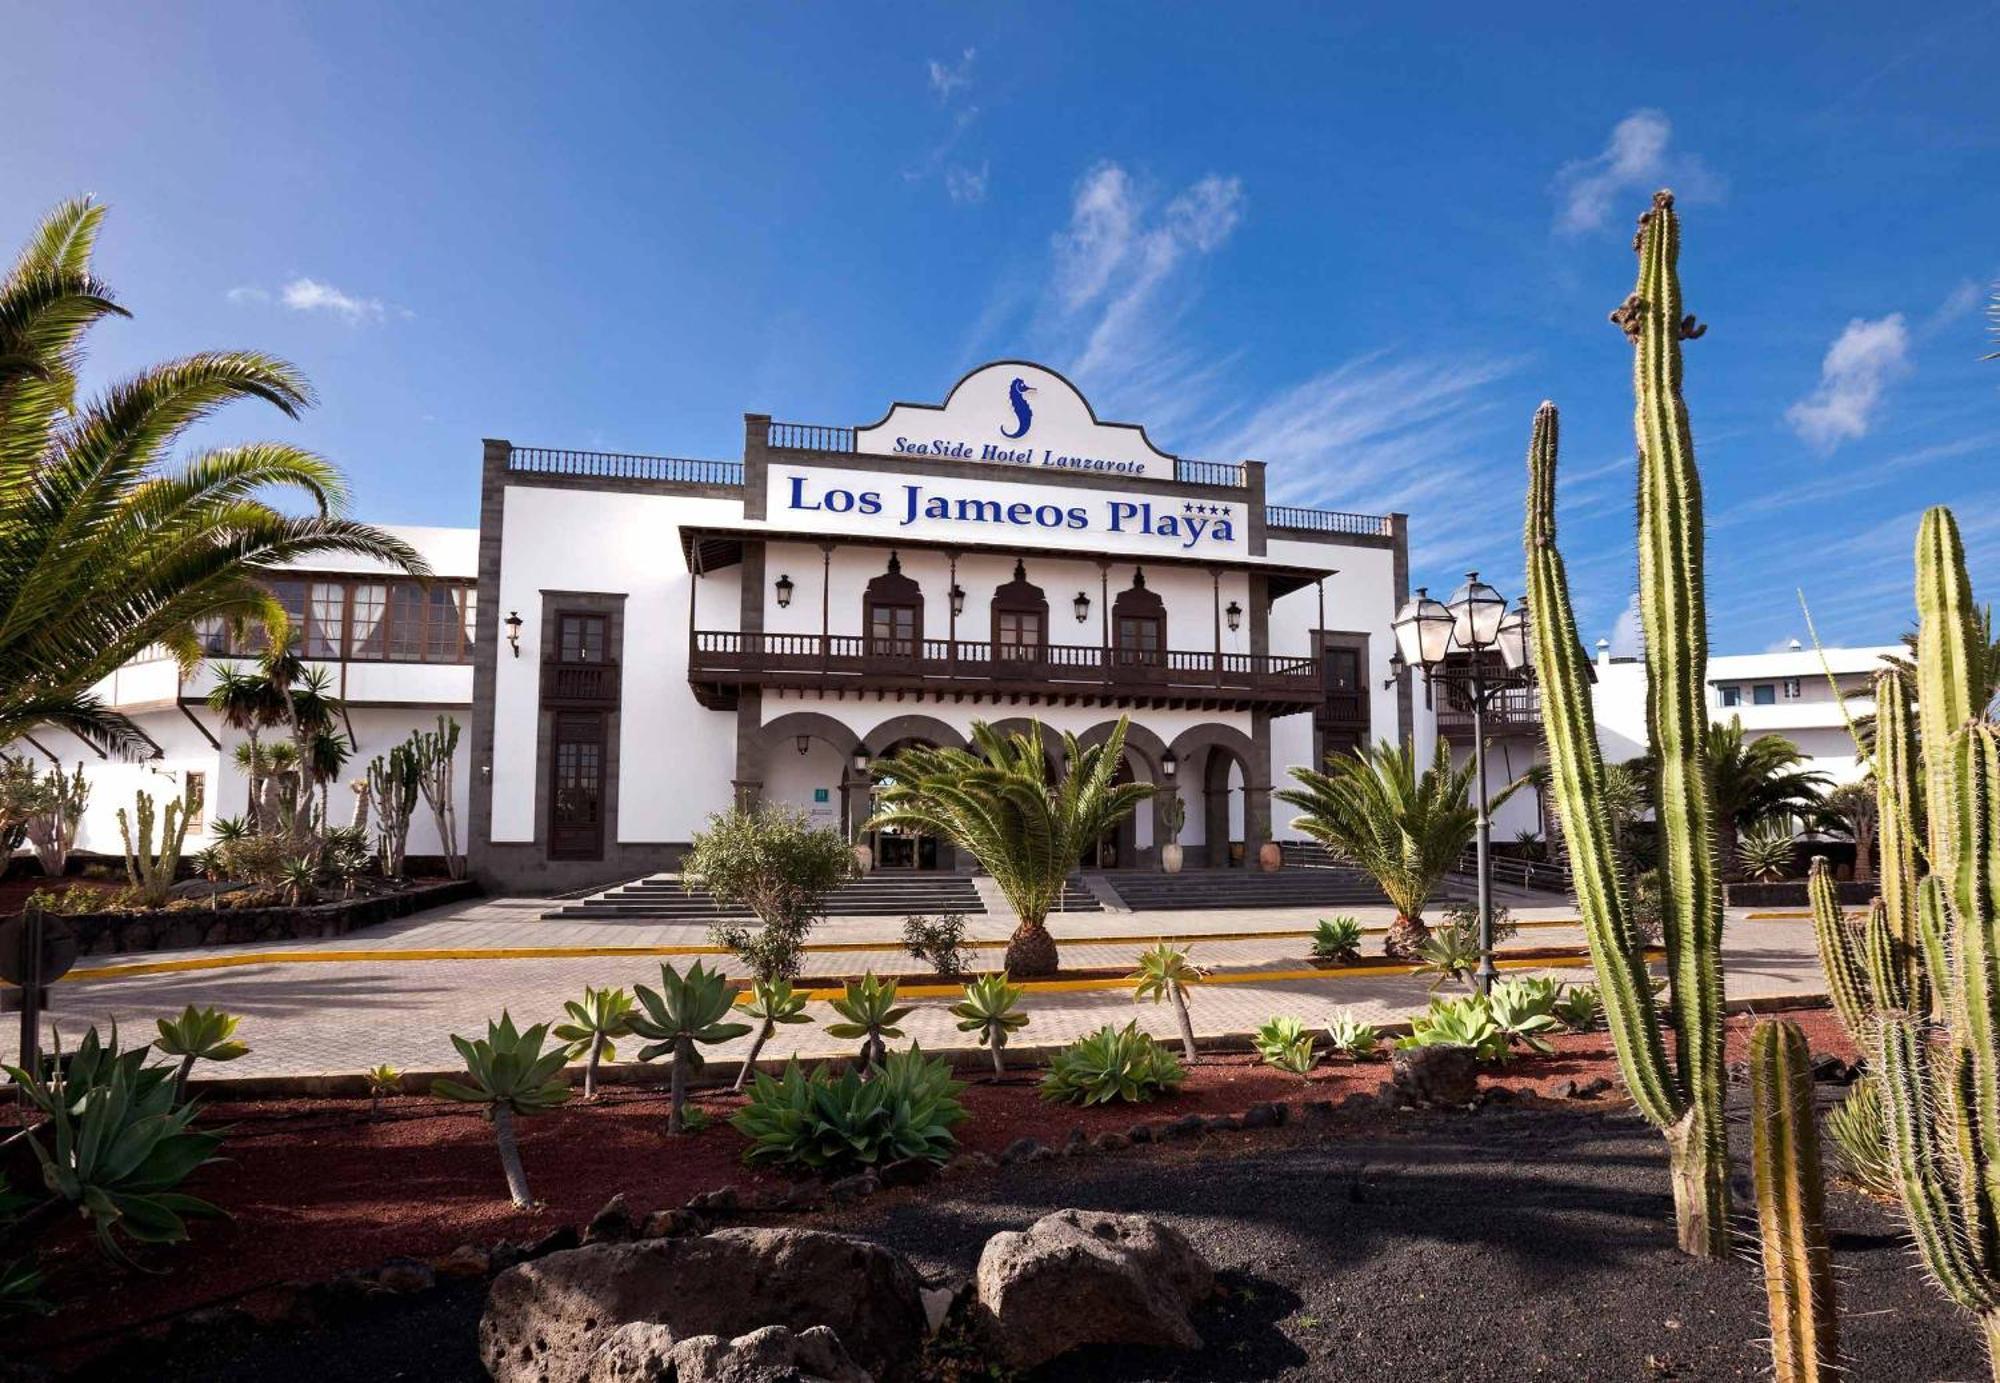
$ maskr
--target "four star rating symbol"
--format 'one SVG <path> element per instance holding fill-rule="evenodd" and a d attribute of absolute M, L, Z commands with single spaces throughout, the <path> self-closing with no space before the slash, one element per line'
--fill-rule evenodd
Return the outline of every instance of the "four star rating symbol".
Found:
<path fill-rule="evenodd" d="M 1189 514 L 1202 515 L 1211 515 L 1227 519 L 1231 513 L 1230 506 L 1210 504 L 1195 502 L 1184 502 L 1184 512 Z"/>

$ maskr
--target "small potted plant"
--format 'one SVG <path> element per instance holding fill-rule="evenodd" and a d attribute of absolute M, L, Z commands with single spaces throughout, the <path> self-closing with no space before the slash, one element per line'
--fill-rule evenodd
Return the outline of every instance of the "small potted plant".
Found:
<path fill-rule="evenodd" d="M 1180 873 L 1184 864 L 1184 851 L 1179 842 L 1179 837 L 1185 825 L 1186 815 L 1185 803 L 1178 791 L 1171 791 L 1162 796 L 1159 814 L 1160 824 L 1166 836 L 1166 842 L 1162 845 L 1160 854 L 1163 871 L 1170 874 Z"/>

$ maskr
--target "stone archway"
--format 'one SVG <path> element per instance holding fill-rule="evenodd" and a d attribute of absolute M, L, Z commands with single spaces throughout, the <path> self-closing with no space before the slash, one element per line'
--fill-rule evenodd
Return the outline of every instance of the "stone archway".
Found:
<path fill-rule="evenodd" d="M 1241 793 L 1241 831 L 1245 865 L 1253 863 L 1262 843 L 1271 838 L 1269 756 L 1250 736 L 1226 724 L 1208 723 L 1184 731 L 1170 746 L 1179 763 L 1177 778 L 1201 794 L 1199 803 L 1189 802 L 1191 817 L 1198 804 L 1204 825 L 1203 860 L 1209 868 L 1230 864 L 1228 846 L 1234 836 L 1230 823 L 1230 800 L 1235 791 Z"/>
<path fill-rule="evenodd" d="M 884 763 L 901 746 L 918 743 L 934 747 L 967 749 L 969 745 L 964 732 L 934 717 L 911 713 L 892 717 L 878 724 L 861 737 L 862 746 L 870 756 L 870 779 L 879 779 Z M 912 837 L 910 867 L 947 871 L 958 867 L 957 852 L 952 842 L 938 839 L 931 848 L 924 846 L 924 837 Z M 873 837 L 877 867 L 895 867 L 901 848 L 900 837 L 892 848 L 881 837 Z M 935 849 L 934 864 L 925 862 L 930 848 Z"/>
<path fill-rule="evenodd" d="M 782 714 L 758 728 L 760 795 L 768 799 L 774 794 L 797 805 L 820 824 L 835 825 L 850 842 L 861 819 L 856 804 L 865 805 L 867 775 L 853 766 L 856 753 L 863 745 L 860 736 L 847 724 L 817 711 L 795 711 Z M 816 798 L 823 787 L 831 799 L 823 805 Z"/>
<path fill-rule="evenodd" d="M 1179 787 L 1178 764 L 1175 778 L 1169 779 L 1163 768 L 1169 748 L 1156 732 L 1142 723 L 1128 722 L 1119 781 L 1148 781 L 1156 788 L 1150 803 L 1142 806 L 1119 826 L 1118 852 L 1121 863 L 1129 868 L 1157 861 L 1159 848 L 1170 840 L 1165 821 L 1166 806 L 1171 793 L 1185 791 Z M 1080 748 L 1106 744 L 1116 729 L 1116 721 L 1104 721 L 1094 725 L 1077 737 Z M 1148 829 L 1142 832 L 1137 828 L 1140 816 L 1146 817 Z"/>

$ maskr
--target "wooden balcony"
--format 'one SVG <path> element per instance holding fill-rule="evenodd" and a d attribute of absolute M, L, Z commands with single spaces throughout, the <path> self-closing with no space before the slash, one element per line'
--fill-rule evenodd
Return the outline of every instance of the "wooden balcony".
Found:
<path fill-rule="evenodd" d="M 1096 645 L 996 646 L 986 641 L 876 640 L 861 636 L 694 631 L 690 637 L 689 680 L 700 703 L 711 708 L 732 708 L 740 687 L 789 688 L 827 692 L 981 700 L 1019 704 L 1087 704 L 1227 710 L 1261 708 L 1280 714 L 1315 708 L 1323 698 L 1317 670 L 1310 657 L 1182 651 L 1108 650 Z"/>
<path fill-rule="evenodd" d="M 1492 697 L 1485 712 L 1485 729 L 1489 738 L 1526 735 L 1540 736 L 1541 730 L 1539 688 L 1531 683 L 1505 687 Z M 1470 735 L 1474 725 L 1471 693 L 1467 687 L 1455 681 L 1436 680 L 1433 685 L 1438 733 L 1449 736 Z"/>
<path fill-rule="evenodd" d="M 568 663 L 550 659 L 543 662 L 541 684 L 541 701 L 543 706 L 578 709 L 609 709 L 617 706 L 620 694 L 620 665 L 614 661 L 590 663 Z"/>

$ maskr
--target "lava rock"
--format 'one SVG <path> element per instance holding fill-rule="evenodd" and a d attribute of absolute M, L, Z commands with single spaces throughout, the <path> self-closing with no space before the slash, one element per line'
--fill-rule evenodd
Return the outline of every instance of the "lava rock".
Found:
<path fill-rule="evenodd" d="M 887 1163 L 877 1170 L 877 1174 L 880 1185 L 885 1188 L 914 1186 L 926 1184 L 935 1179 L 939 1170 L 937 1164 L 925 1158 L 907 1158 Z"/>
<path fill-rule="evenodd" d="M 1242 1130 L 1245 1126 L 1243 1116 L 1230 1114 L 1211 1116 L 1204 1121 L 1205 1130 L 1213 1132 L 1229 1132 Z"/>
<path fill-rule="evenodd" d="M 736 1212 L 740 1207 L 740 1195 L 734 1186 L 725 1186 L 692 1197 L 687 1204 L 688 1210 L 701 1214 L 720 1216 Z"/>
<path fill-rule="evenodd" d="M 1206 1129 L 1206 1122 L 1200 1114 L 1189 1113 L 1158 1127 L 1156 1131 L 1158 1137 L 1168 1139 L 1196 1137 Z"/>
<path fill-rule="evenodd" d="M 1151 1123 L 1140 1123 L 1134 1125 L 1126 1131 L 1126 1136 L 1133 1145 L 1149 1144 L 1155 1141 L 1155 1126 Z"/>
<path fill-rule="evenodd" d="M 436 1283 L 436 1274 L 428 1264 L 411 1258 L 396 1258 L 385 1262 L 376 1272 L 376 1282 L 386 1290 L 399 1294 L 411 1294 L 430 1290 Z"/>
<path fill-rule="evenodd" d="M 1107 1131 L 1097 1135 L 1092 1142 L 1092 1147 L 1101 1152 L 1119 1151 L 1130 1147 L 1132 1141 L 1128 1135 L 1112 1131 Z"/>
<path fill-rule="evenodd" d="M 492 1257 L 488 1252 L 472 1244 L 461 1244 L 448 1255 L 434 1261 L 431 1266 L 435 1274 L 440 1277 L 459 1279 L 482 1278 L 492 1267 Z"/>
<path fill-rule="evenodd" d="M 730 1340 L 710 1333 L 677 1340 L 666 1326 L 636 1322 L 618 1328 L 596 1352 L 589 1378 L 609 1383 L 653 1383 L 657 1380 L 673 1380 L 677 1383 L 874 1383 L 869 1374 L 854 1362 L 834 1332 L 820 1325 L 797 1333 L 783 1326 L 768 1326 Z"/>
<path fill-rule="evenodd" d="M 539 1258 L 552 1253 L 573 1249 L 579 1246 L 580 1238 L 577 1229 L 572 1225 L 563 1225 L 551 1231 L 538 1240 L 525 1243 L 523 1247 L 527 1258 Z"/>
<path fill-rule="evenodd" d="M 1273 1102 L 1259 1102 L 1245 1110 L 1241 1118 L 1241 1127 L 1248 1129 L 1264 1129 L 1280 1127 L 1287 1122 L 1288 1108 L 1285 1104 Z"/>
<path fill-rule="evenodd" d="M 609 1375 L 596 1371 L 596 1355 L 621 1328 L 636 1323 L 665 1330 L 666 1338 L 649 1333 L 643 1346 L 660 1356 L 699 1335 L 732 1342 L 773 1325 L 804 1335 L 817 1325 L 830 1328 L 859 1367 L 885 1383 L 905 1383 L 927 1331 L 919 1280 L 905 1258 L 884 1247 L 847 1236 L 812 1230 L 729 1228 L 706 1236 L 591 1245 L 522 1264 L 495 1278 L 479 1328 L 481 1357 L 496 1383 L 591 1383 Z M 755 1379 L 768 1375 L 723 1373 L 706 1377 Z"/>
<path fill-rule="evenodd" d="M 1444 1045 L 1396 1048 L 1392 1061 L 1392 1083 L 1400 1097 L 1413 1105 L 1439 1107 L 1464 1107 L 1474 1102 L 1478 1094 L 1478 1065 L 1475 1051 L 1468 1047 Z"/>
<path fill-rule="evenodd" d="M 1815 1053 L 1811 1058 L 1811 1069 L 1813 1081 L 1845 1085 L 1851 1083 L 1857 1076 L 1856 1069 L 1840 1056 L 1824 1053 Z"/>
<path fill-rule="evenodd" d="M 1577 1099 L 1593 1099 L 1610 1092 L 1615 1088 L 1614 1083 L 1610 1078 L 1600 1076 L 1587 1081 L 1577 1089 Z"/>
<path fill-rule="evenodd" d="M 865 1171 L 832 1182 L 826 1187 L 828 1199 L 835 1205 L 848 1203 L 874 1195 L 880 1188 L 880 1180 L 873 1171 Z"/>
<path fill-rule="evenodd" d="M 997 1352 L 1009 1366 L 1026 1370 L 1086 1344 L 1131 1344 L 1199 1349 L 1202 1342 L 1189 1317 L 1190 1308 L 1213 1293 L 1213 1272 L 1180 1231 L 1144 1216 L 1105 1214 L 1071 1209 L 1044 1216 L 1025 1231 L 998 1233 L 984 1245 L 976 1274 L 977 1302 Z"/>
<path fill-rule="evenodd" d="M 1012 1141 L 1002 1153 L 999 1159 L 1003 1165 L 1026 1161 L 1035 1150 L 1044 1147 L 1041 1141 L 1030 1136 L 1023 1136 Z"/>
<path fill-rule="evenodd" d="M 1072 1127 L 1065 1141 L 1062 1151 L 1064 1155 L 1073 1156 L 1089 1152 L 1089 1142 L 1087 1134 L 1081 1125 Z"/>
<path fill-rule="evenodd" d="M 639 1228 L 622 1192 L 613 1195 L 588 1223 L 582 1235 L 582 1242 L 586 1244 L 628 1242 L 637 1237 Z"/>
<path fill-rule="evenodd" d="M 648 1215 L 639 1230 L 639 1237 L 646 1239 L 681 1237 L 697 1232 L 701 1224 L 699 1218 L 685 1209 L 675 1208 L 656 1211 Z"/>

